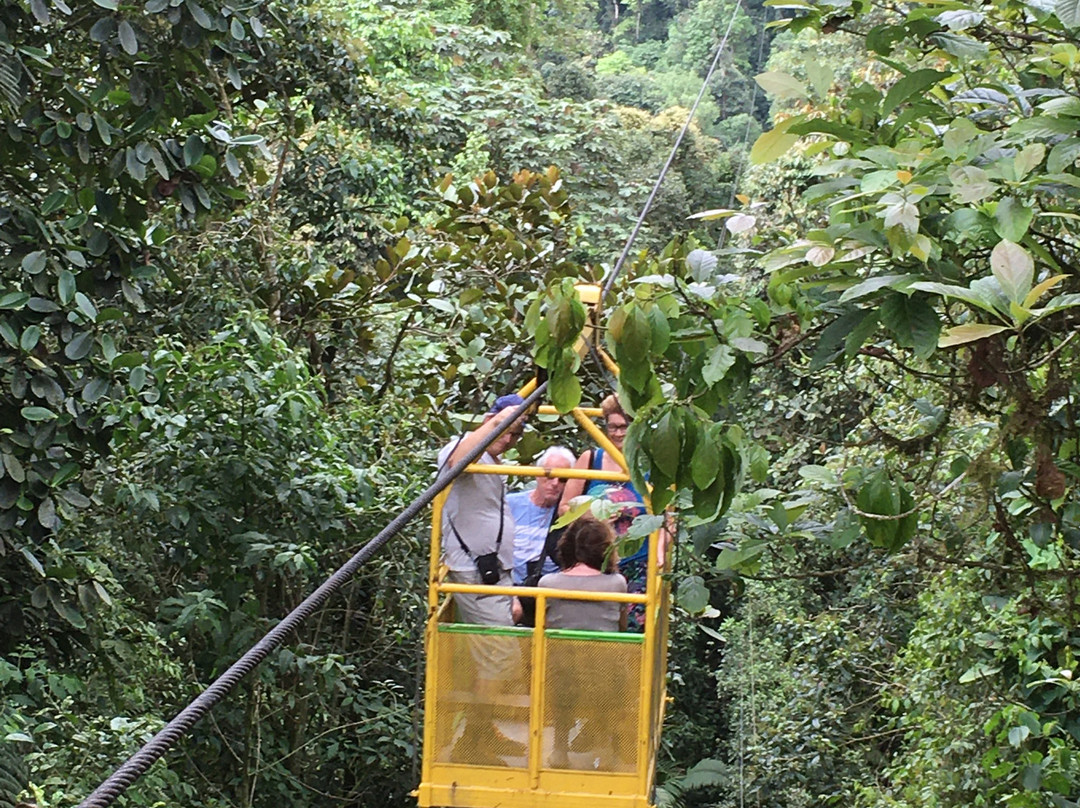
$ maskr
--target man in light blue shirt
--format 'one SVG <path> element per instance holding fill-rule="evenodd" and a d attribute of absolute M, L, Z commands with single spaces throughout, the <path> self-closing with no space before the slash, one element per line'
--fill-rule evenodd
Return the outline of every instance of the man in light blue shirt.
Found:
<path fill-rule="evenodd" d="M 512 576 L 514 584 L 521 584 L 526 579 L 528 562 L 540 559 L 544 553 L 547 536 L 565 484 L 565 479 L 556 477 L 540 477 L 533 488 L 507 495 L 506 502 L 513 516 L 514 526 L 514 539 Z M 538 459 L 536 465 L 550 469 L 570 468 L 575 460 L 573 453 L 564 447 L 558 446 L 547 449 Z M 549 558 L 543 558 L 542 573 L 558 571 L 558 566 Z"/>

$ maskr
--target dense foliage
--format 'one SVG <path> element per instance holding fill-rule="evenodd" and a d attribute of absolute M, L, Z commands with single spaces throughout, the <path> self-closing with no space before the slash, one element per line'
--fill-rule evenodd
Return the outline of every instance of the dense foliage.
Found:
<path fill-rule="evenodd" d="M 560 407 L 604 395 L 610 381 L 568 349 L 585 318 L 570 280 L 603 278 L 651 187 L 730 21 L 728 45 L 605 314 L 605 342 L 620 364 L 619 394 L 636 417 L 627 444 L 633 474 L 681 518 L 670 691 L 659 800 L 674 805 L 1073 806 L 1080 791 L 1077 565 L 1080 559 L 1075 260 L 1080 117 L 1075 2 L 784 3 L 452 0 L 397 4 L 360 0 L 302 2 L 0 0 L 0 804 L 72 805 L 402 507 L 431 476 L 426 457 L 470 415 L 544 366 Z M 426 543 L 417 523 L 130 792 L 130 805 L 408 804 L 414 776 Z M 547 421 L 525 435 L 519 456 L 581 437 Z"/>

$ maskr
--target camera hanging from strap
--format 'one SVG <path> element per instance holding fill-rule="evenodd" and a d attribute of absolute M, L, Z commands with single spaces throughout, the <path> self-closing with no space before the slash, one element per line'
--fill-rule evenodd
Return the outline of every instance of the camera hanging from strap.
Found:
<path fill-rule="evenodd" d="M 502 571 L 499 556 L 499 551 L 502 542 L 505 519 L 505 483 L 500 487 L 500 516 L 498 533 L 494 552 L 480 555 L 475 555 L 465 543 L 453 522 L 452 518 L 447 515 L 447 521 L 457 541 L 464 552 L 471 558 L 479 573 L 482 583 L 486 585 L 497 585 L 500 579 Z"/>

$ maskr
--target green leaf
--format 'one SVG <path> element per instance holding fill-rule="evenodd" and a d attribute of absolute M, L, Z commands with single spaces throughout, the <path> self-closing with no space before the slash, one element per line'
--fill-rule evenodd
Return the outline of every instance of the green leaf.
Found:
<path fill-rule="evenodd" d="M 702 377 L 706 384 L 712 386 L 722 380 L 735 362 L 735 355 L 729 345 L 721 344 L 714 347 L 710 352 L 709 357 L 702 369 Z"/>
<path fill-rule="evenodd" d="M 715 567 L 720 570 L 733 569 L 750 572 L 754 569 L 760 556 L 765 552 L 767 545 L 759 540 L 743 540 L 738 549 L 724 549 L 717 559 Z"/>
<path fill-rule="evenodd" d="M 117 30 L 119 39 L 121 46 L 126 53 L 133 56 L 137 54 L 139 49 L 138 42 L 135 32 L 131 24 L 125 19 L 120 22 Z"/>
<path fill-rule="evenodd" d="M 68 194 L 63 191 L 56 191 L 51 194 L 43 201 L 41 211 L 42 215 L 46 216 L 62 208 L 66 203 L 68 199 Z"/>
<path fill-rule="evenodd" d="M 204 153 L 205 147 L 201 138 L 197 135 L 191 135 L 186 139 L 183 149 L 183 157 L 185 167 L 190 167 L 199 162 Z"/>
<path fill-rule="evenodd" d="M 917 280 L 922 276 L 910 274 L 888 274 L 869 278 L 847 289 L 839 298 L 839 303 L 845 303 L 873 293 L 882 289 L 887 288 L 901 291 L 906 290 L 911 283 Z"/>
<path fill-rule="evenodd" d="M 50 17 L 48 8 L 45 4 L 44 0 L 31 0 L 30 4 L 31 12 L 36 20 L 42 25 L 46 25 L 50 22 Z"/>
<path fill-rule="evenodd" d="M 970 37 L 954 33 L 939 32 L 931 35 L 930 40 L 951 55 L 966 60 L 974 60 L 987 58 L 989 51 L 988 45 Z"/>
<path fill-rule="evenodd" d="M 862 529 L 858 518 L 850 509 L 844 508 L 837 516 L 834 522 L 832 531 L 826 537 L 826 543 L 835 550 L 840 550 L 848 546 L 858 538 Z"/>
<path fill-rule="evenodd" d="M 947 329 L 940 337 L 938 347 L 943 348 L 964 344 L 982 339 L 1007 330 L 1004 326 L 981 323 L 970 323 Z"/>
<path fill-rule="evenodd" d="M 922 295 L 907 296 L 897 293 L 885 299 L 879 310 L 879 315 L 882 325 L 891 332 L 897 344 L 914 350 L 918 356 L 929 356 L 937 346 L 940 329 L 940 322 L 937 314 Z"/>
<path fill-rule="evenodd" d="M 562 413 L 567 413 L 580 404 L 582 395 L 582 391 L 578 378 L 571 372 L 564 371 L 553 373 L 550 380 L 549 392 L 553 405 Z"/>
<path fill-rule="evenodd" d="M 67 602 L 54 598 L 51 602 L 57 614 L 77 629 L 85 629 L 87 625 L 85 620 L 81 614 L 74 606 Z M 104 0 L 94 0 L 100 3 Z"/>
<path fill-rule="evenodd" d="M 662 527 L 665 519 L 663 514 L 658 515 L 644 514 L 635 518 L 623 538 L 629 539 L 642 538 L 650 535 Z"/>
<path fill-rule="evenodd" d="M 41 330 L 39 326 L 35 325 L 30 325 L 23 332 L 20 339 L 20 348 L 25 352 L 31 352 L 37 345 L 41 335 Z"/>
<path fill-rule="evenodd" d="M 31 566 L 40 576 L 45 577 L 45 571 L 43 566 L 40 561 L 29 548 L 24 546 L 21 549 L 22 554 Z"/>
<path fill-rule="evenodd" d="M 694 489 L 692 493 L 692 505 L 695 516 L 703 520 L 711 520 L 716 518 L 723 499 L 726 476 L 724 475 L 723 462 L 724 453 L 721 452 L 717 476 L 707 487 Z"/>
<path fill-rule="evenodd" d="M 789 125 L 779 124 L 771 130 L 760 135 L 752 146 L 750 154 L 750 160 L 752 164 L 759 165 L 771 162 L 786 154 L 799 140 L 799 136 L 787 132 Z"/>
<path fill-rule="evenodd" d="M 594 499 L 593 497 L 584 496 L 582 497 L 575 497 L 571 502 L 571 508 L 568 510 L 553 523 L 552 528 L 557 529 L 562 528 L 567 526 L 591 510 Z"/>
<path fill-rule="evenodd" d="M 667 412 L 661 418 L 657 424 L 649 445 L 649 453 L 660 472 L 666 477 L 673 480 L 677 477 L 680 453 L 680 439 L 677 419 L 673 418 L 671 412 Z"/>
<path fill-rule="evenodd" d="M 1016 303 L 1021 302 L 1031 289 L 1034 275 L 1034 261 L 1023 247 L 1007 239 L 998 243 L 991 253 L 990 260 L 992 272 L 1009 300 Z"/>
<path fill-rule="evenodd" d="M 695 249 L 688 254 L 685 259 L 686 264 L 695 280 L 702 282 L 706 281 L 713 277 L 716 271 L 718 264 L 718 260 L 715 254 L 709 251 L 699 249 Z"/>
<path fill-rule="evenodd" d="M 698 488 L 703 489 L 708 488 L 716 478 L 720 471 L 721 459 L 721 451 L 719 442 L 710 429 L 705 431 L 699 439 L 691 459 L 691 474 L 694 485 Z"/>
<path fill-rule="evenodd" d="M 58 296 L 61 303 L 67 305 L 72 302 L 76 289 L 76 282 L 73 273 L 66 269 L 59 272 L 58 281 Z"/>
<path fill-rule="evenodd" d="M 45 251 L 38 250 L 28 254 L 21 260 L 21 269 L 28 274 L 36 275 L 46 268 L 47 258 Z"/>
<path fill-rule="evenodd" d="M 962 300 L 991 313 L 1000 314 L 993 298 L 981 289 L 977 288 L 967 288 L 933 282 L 917 282 L 912 284 L 910 288 L 943 296 Z"/>
<path fill-rule="evenodd" d="M 793 76 L 776 71 L 768 71 L 755 76 L 754 79 L 765 92 L 780 98 L 805 98 L 807 93 L 804 84 Z"/>
<path fill-rule="evenodd" d="M 879 324 L 878 311 L 872 311 L 854 326 L 844 339 L 844 354 L 847 359 L 853 358 L 859 351 L 865 343 L 876 331 Z"/>
<path fill-rule="evenodd" d="M 883 119 L 899 106 L 914 96 L 922 94 L 931 87 L 949 78 L 952 74 L 930 69 L 921 69 L 915 71 L 896 82 L 889 90 L 882 104 L 880 115 Z"/>
<path fill-rule="evenodd" d="M 41 502 L 37 511 L 37 516 L 39 524 L 48 530 L 55 530 L 58 525 L 55 503 L 52 498 L 47 496 Z"/>
<path fill-rule="evenodd" d="M 64 352 L 65 356 L 73 361 L 77 361 L 86 357 L 89 353 L 93 344 L 93 337 L 91 333 L 87 331 L 83 331 L 76 334 L 65 347 Z"/>
<path fill-rule="evenodd" d="M 75 305 L 79 312 L 87 319 L 91 321 L 95 320 L 97 316 L 97 309 L 87 296 L 81 292 L 76 291 L 73 297 Z"/>
<path fill-rule="evenodd" d="M 1075 119 L 1064 117 L 1059 118 L 1045 115 L 1040 115 L 1035 117 L 1022 119 L 1010 127 L 1007 134 L 1007 139 L 1013 141 L 1037 138 L 1050 138 L 1062 135 L 1074 135 L 1080 127 L 1080 122 Z"/>
<path fill-rule="evenodd" d="M 690 576 L 680 581 L 677 591 L 677 602 L 680 607 L 693 614 L 699 613 L 705 610 L 709 604 L 709 592 L 704 583 L 704 579 L 699 576 Z"/>
<path fill-rule="evenodd" d="M 1080 138 L 1070 137 L 1054 145 L 1050 151 L 1047 161 L 1047 171 L 1054 174 L 1063 173 L 1073 167 L 1080 154 Z"/>
<path fill-rule="evenodd" d="M 1067 28 L 1072 29 L 1080 27 L 1080 0 L 1057 0 L 1054 4 L 1054 11 L 1058 18 Z"/>
<path fill-rule="evenodd" d="M 658 306 L 654 305 L 649 311 L 648 315 L 651 331 L 651 351 L 656 354 L 663 354 L 667 349 L 670 343 L 670 327 L 667 318 Z"/>
<path fill-rule="evenodd" d="M 644 358 L 648 357 L 652 341 L 652 329 L 647 316 L 638 306 L 632 306 L 627 311 L 619 339 L 620 346 L 625 348 L 626 352 L 632 356 Z"/>
<path fill-rule="evenodd" d="M 21 414 L 24 419 L 28 421 L 37 422 L 52 420 L 57 418 L 57 414 L 43 407 L 37 406 L 30 406 L 21 408 Z"/>
<path fill-rule="evenodd" d="M 1017 201 L 1014 197 L 1009 196 L 1000 201 L 995 212 L 995 230 L 1002 238 L 1012 242 L 1019 242 L 1027 232 L 1034 217 L 1034 211 L 1030 208 Z"/>
<path fill-rule="evenodd" d="M 186 0 L 186 5 L 190 14 L 199 26 L 207 30 L 213 30 L 213 22 L 204 9 L 192 0 Z"/>
<path fill-rule="evenodd" d="M 834 77 L 834 70 L 823 60 L 818 58 L 817 54 L 808 54 L 808 58 L 804 59 L 804 67 L 818 99 L 825 100 L 832 85 Z"/>
<path fill-rule="evenodd" d="M 18 291 L 14 291 L 0 294 L 0 310 L 18 310 L 24 307 L 31 297 L 28 293 Z"/>
<path fill-rule="evenodd" d="M 1030 734 L 1030 729 L 1024 725 L 1019 725 L 1010 729 L 1008 733 L 1008 739 L 1010 744 L 1015 747 L 1019 747 Z"/>

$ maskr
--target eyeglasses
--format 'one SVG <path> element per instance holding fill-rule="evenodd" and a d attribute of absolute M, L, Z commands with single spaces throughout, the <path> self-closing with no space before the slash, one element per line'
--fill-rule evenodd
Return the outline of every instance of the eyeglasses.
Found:
<path fill-rule="evenodd" d="M 625 422 L 616 422 L 606 421 L 606 428 L 608 432 L 625 432 L 628 428 L 628 424 Z"/>

